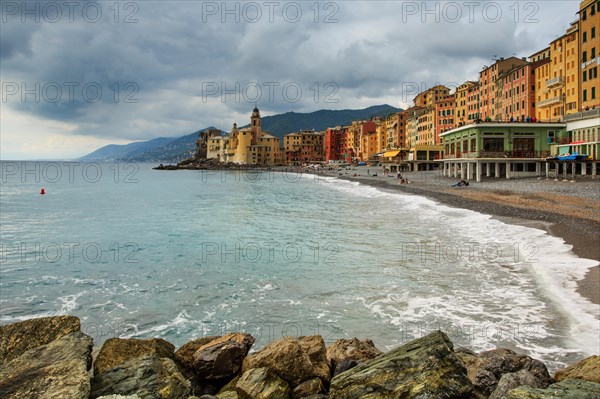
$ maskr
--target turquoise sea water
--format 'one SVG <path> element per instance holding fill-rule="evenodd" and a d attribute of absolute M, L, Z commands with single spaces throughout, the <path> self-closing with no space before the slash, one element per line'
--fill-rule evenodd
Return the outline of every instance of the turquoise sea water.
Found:
<path fill-rule="evenodd" d="M 256 348 L 283 336 L 322 334 L 328 343 L 343 337 L 371 338 L 382 351 L 440 328 L 448 333 L 457 346 L 467 346 L 478 351 L 503 345 L 535 356 L 555 366 L 598 352 L 599 309 L 575 293 L 576 283 L 595 262 L 576 257 L 562 240 L 540 230 L 507 224 L 475 212 L 448 207 L 422 197 L 389 192 L 333 178 L 270 172 L 153 171 L 152 165 L 2 162 L 1 215 L 0 322 L 6 323 L 33 317 L 70 313 L 82 318 L 82 329 L 100 343 L 111 337 L 163 337 L 178 346 L 194 338 L 234 331 L 250 331 L 257 339 Z"/>

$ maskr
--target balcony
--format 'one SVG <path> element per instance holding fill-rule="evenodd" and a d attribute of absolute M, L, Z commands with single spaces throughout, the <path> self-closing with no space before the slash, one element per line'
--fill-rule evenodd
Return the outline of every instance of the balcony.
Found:
<path fill-rule="evenodd" d="M 537 105 L 540 107 L 543 107 L 559 103 L 563 102 L 564 98 L 564 95 L 560 95 L 555 97 L 540 101 L 539 101 Z"/>
<path fill-rule="evenodd" d="M 597 109 L 593 109 L 587 110 L 573 114 L 567 115 L 565 117 L 565 121 L 570 121 L 589 118 L 600 117 L 600 108 L 595 108 Z"/>
<path fill-rule="evenodd" d="M 518 150 L 514 151 L 490 151 L 468 152 L 460 152 L 452 154 L 444 154 L 444 159 L 515 159 L 542 159 L 550 156 L 550 151 Z"/>
<path fill-rule="evenodd" d="M 546 88 L 551 88 L 560 86 L 564 84 L 564 78 L 562 77 L 555 77 L 557 78 L 550 79 L 546 81 Z"/>

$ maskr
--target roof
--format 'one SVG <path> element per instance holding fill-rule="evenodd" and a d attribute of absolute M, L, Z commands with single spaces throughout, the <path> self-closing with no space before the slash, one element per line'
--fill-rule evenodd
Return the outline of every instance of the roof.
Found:
<path fill-rule="evenodd" d="M 543 127 L 566 128 L 566 123 L 558 122 L 545 122 L 547 123 L 533 122 L 482 122 L 478 123 L 474 123 L 455 128 L 444 133 L 440 134 L 440 137 L 445 136 L 449 134 L 454 133 L 472 128 L 477 128 L 506 127 L 515 127 L 519 126 L 534 127 Z"/>

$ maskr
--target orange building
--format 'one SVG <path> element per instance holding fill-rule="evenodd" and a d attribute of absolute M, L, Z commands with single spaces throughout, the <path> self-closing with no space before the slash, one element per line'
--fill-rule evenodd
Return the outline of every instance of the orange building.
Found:
<path fill-rule="evenodd" d="M 529 63 L 510 70 L 499 76 L 498 83 L 502 91 L 499 112 L 500 114 L 499 119 L 505 121 L 527 121 L 535 118 L 535 70 L 537 66 L 546 62 L 543 59 L 534 63 Z"/>
<path fill-rule="evenodd" d="M 435 104 L 435 114 L 436 118 L 435 129 L 435 142 L 432 144 L 440 144 L 440 134 L 452 129 L 455 127 L 456 94 L 452 94 L 445 97 L 445 98 L 438 100 Z M 466 95 L 464 98 L 466 103 Z"/>
<path fill-rule="evenodd" d="M 346 147 L 347 141 L 348 127 L 343 127 L 339 126 L 334 128 L 328 128 L 325 133 L 324 154 L 325 161 L 336 160 L 344 160 L 346 156 Z"/>
<path fill-rule="evenodd" d="M 497 83 L 498 77 L 509 70 L 521 65 L 525 65 L 528 61 L 514 57 L 511 57 L 507 59 L 501 58 L 489 67 L 487 66 L 480 72 L 479 85 L 479 95 L 480 99 L 479 104 L 479 110 L 480 118 L 486 120 L 498 120 L 498 116 L 496 110 L 499 109 L 496 105 L 501 96 Z"/>
<path fill-rule="evenodd" d="M 596 0 L 585 0 L 580 3 L 579 17 L 580 41 L 581 65 L 576 65 L 580 71 L 579 77 L 580 79 L 580 109 L 585 110 L 600 106 L 600 81 L 598 77 L 598 67 L 600 63 L 600 41 L 598 36 L 600 35 L 600 1 Z"/>

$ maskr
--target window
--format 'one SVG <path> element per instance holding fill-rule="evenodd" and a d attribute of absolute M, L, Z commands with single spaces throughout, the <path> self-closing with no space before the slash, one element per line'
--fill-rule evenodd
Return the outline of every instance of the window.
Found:
<path fill-rule="evenodd" d="M 584 51 L 583 53 L 582 60 L 584 63 L 587 62 L 587 51 Z"/>
<path fill-rule="evenodd" d="M 587 42 L 587 32 L 583 32 L 582 40 L 584 44 L 585 43 Z"/>
<path fill-rule="evenodd" d="M 583 90 L 583 101 L 587 101 L 587 90 Z"/>
<path fill-rule="evenodd" d="M 591 37 L 593 40 L 596 36 L 596 29 L 597 28 L 593 27 L 591 29 Z"/>
<path fill-rule="evenodd" d="M 594 46 L 591 51 L 591 59 L 592 61 L 595 57 L 596 59 L 596 49 Z"/>
<path fill-rule="evenodd" d="M 587 80 L 587 71 L 583 71 L 583 82 L 586 82 Z"/>
<path fill-rule="evenodd" d="M 596 89 L 597 88 L 593 87 L 591 89 L 591 98 L 592 100 L 596 99 Z"/>

